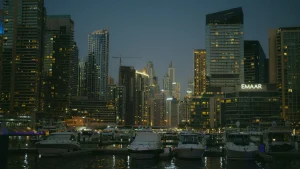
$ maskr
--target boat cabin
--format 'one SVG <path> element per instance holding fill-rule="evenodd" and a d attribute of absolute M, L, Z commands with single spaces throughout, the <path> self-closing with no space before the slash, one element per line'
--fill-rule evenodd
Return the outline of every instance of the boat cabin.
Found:
<path fill-rule="evenodd" d="M 240 132 L 241 133 L 231 133 L 227 135 L 226 142 L 231 142 L 235 144 L 236 145 L 243 145 L 241 146 L 249 145 L 250 141 L 251 143 L 250 136 L 248 133 L 244 133 Z"/>

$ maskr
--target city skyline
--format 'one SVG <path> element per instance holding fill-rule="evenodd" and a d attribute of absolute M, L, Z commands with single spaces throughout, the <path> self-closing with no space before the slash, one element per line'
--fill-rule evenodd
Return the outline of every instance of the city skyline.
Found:
<path fill-rule="evenodd" d="M 188 78 L 193 77 L 193 69 L 188 66 L 193 64 L 193 49 L 205 48 L 205 15 L 241 6 L 244 13 L 244 40 L 258 40 L 261 44 L 264 51 L 268 58 L 268 30 L 272 28 L 295 26 L 300 25 L 297 21 L 299 14 L 296 7 L 299 2 L 289 3 L 277 3 L 273 0 L 272 3 L 257 1 L 246 2 L 232 1 L 227 3 L 219 1 L 210 2 L 203 5 L 196 5 L 202 3 L 197 1 L 190 1 L 187 3 L 175 1 L 171 4 L 166 2 L 139 2 L 135 1 L 127 2 L 101 2 L 100 6 L 98 1 L 91 1 L 82 5 L 81 1 L 58 1 L 54 0 L 52 1 L 46 1 L 47 14 L 71 14 L 75 24 L 75 37 L 79 47 L 81 58 L 87 55 L 87 35 L 91 32 L 100 29 L 109 28 L 110 32 L 110 54 L 109 73 L 114 79 L 118 79 L 118 61 L 110 58 L 113 56 L 126 56 L 143 57 L 140 59 L 127 59 L 123 61 L 123 65 L 132 66 L 139 70 L 143 68 L 148 61 L 152 61 L 161 87 L 163 77 L 170 62 L 172 60 L 177 73 L 177 81 L 181 83 L 181 96 L 185 92 L 188 87 Z M 81 16 L 84 12 L 90 19 Z M 155 8 L 156 14 L 152 13 Z M 64 6 L 69 6 L 69 8 L 64 8 Z M 257 17 L 262 18 L 257 21 Z M 129 39 L 131 43 L 126 43 Z M 59 7 L 55 4 L 61 4 Z M 101 6 L 107 6 L 102 9 Z M 78 12 L 80 4 L 80 12 Z"/>

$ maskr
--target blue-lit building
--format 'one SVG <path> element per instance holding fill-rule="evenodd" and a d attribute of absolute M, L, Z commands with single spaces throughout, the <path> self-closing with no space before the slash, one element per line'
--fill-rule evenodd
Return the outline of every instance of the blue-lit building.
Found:
<path fill-rule="evenodd" d="M 87 85 L 88 95 L 89 99 L 92 99 L 105 101 L 106 99 L 106 94 L 108 82 L 108 78 L 109 46 L 109 34 L 108 29 L 104 29 L 102 30 L 98 30 L 93 32 L 88 35 L 88 60 Z"/>

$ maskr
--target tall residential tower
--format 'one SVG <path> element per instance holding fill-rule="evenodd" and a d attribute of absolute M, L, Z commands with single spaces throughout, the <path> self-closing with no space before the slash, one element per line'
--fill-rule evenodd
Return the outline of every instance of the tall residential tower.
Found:
<path fill-rule="evenodd" d="M 35 112 L 39 111 L 41 107 L 40 104 L 40 90 L 41 86 L 40 73 L 42 68 L 43 52 L 43 37 L 45 22 L 45 15 L 44 0 L 33 1 L 31 0 L 4 0 L 4 29 L 3 44 L 2 65 L 1 78 L 2 84 L 1 103 L 0 108 L 1 106 L 0 114 L 4 114 L 4 116 L 9 116 L 9 118 L 27 117 L 26 120 L 28 122 L 34 120 Z M 24 120 L 19 121 L 24 123 Z"/>
<path fill-rule="evenodd" d="M 109 34 L 108 29 L 104 29 L 102 30 L 98 30 L 93 32 L 89 34 L 88 39 L 88 66 L 87 83 L 88 97 L 91 99 L 106 101 L 106 94 L 108 81 L 108 77 L 109 47 Z"/>
<path fill-rule="evenodd" d="M 289 120 L 293 122 L 300 122 L 300 69 L 299 71 L 300 63 L 300 27 L 291 27 L 287 28 L 283 28 L 275 29 L 269 31 L 269 67 L 270 73 L 269 77 L 270 83 L 273 83 L 277 84 L 278 91 L 280 92 L 281 106 L 281 113 L 284 119 Z"/>
<path fill-rule="evenodd" d="M 206 88 L 206 50 L 204 49 L 195 49 L 194 52 L 194 95 L 196 96 L 200 96 L 205 92 Z"/>

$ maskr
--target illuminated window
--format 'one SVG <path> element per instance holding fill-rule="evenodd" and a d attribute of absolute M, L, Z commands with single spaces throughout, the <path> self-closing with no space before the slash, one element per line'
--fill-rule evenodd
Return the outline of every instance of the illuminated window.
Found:
<path fill-rule="evenodd" d="M 285 51 L 284 55 L 287 56 L 287 53 Z"/>
<path fill-rule="evenodd" d="M 288 92 L 292 92 L 292 89 L 288 89 Z"/>

